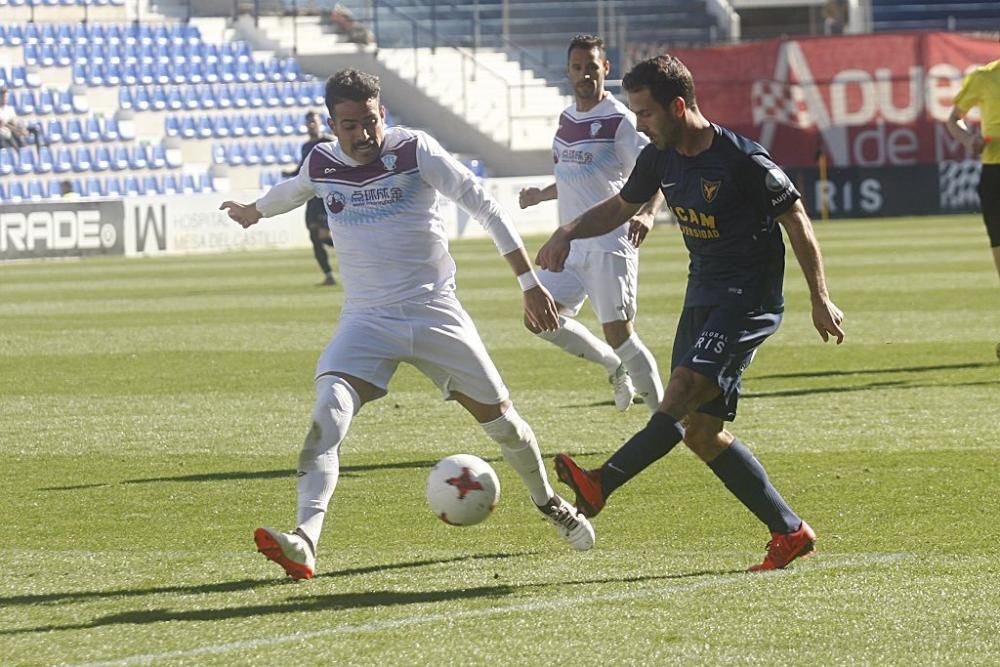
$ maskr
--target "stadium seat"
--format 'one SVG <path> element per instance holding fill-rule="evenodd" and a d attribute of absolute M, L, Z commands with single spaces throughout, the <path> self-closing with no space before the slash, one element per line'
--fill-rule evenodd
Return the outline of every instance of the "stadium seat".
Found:
<path fill-rule="evenodd" d="M 120 135 L 118 121 L 114 118 L 104 118 L 101 129 L 101 139 L 106 142 L 118 141 L 122 139 Z"/>
<path fill-rule="evenodd" d="M 197 128 L 196 130 L 198 138 L 204 139 L 211 138 L 213 134 L 212 121 L 210 117 L 206 116 L 201 116 L 197 122 Z"/>
<path fill-rule="evenodd" d="M 91 176 L 85 179 L 80 179 L 80 182 L 84 184 L 80 191 L 82 196 L 95 197 L 100 197 L 104 195 L 103 181 L 95 176 Z"/>
<path fill-rule="evenodd" d="M 206 172 L 200 175 L 198 183 L 199 191 L 203 193 L 211 193 L 216 191 L 213 183 L 213 178 L 211 174 Z"/>
<path fill-rule="evenodd" d="M 166 167 L 170 169 L 175 169 L 181 167 L 183 164 L 183 153 L 179 147 L 174 147 L 166 146 L 164 149 L 164 155 L 166 163 Z"/>
<path fill-rule="evenodd" d="M 278 163 L 278 153 L 275 144 L 268 142 L 262 146 L 260 151 L 261 163 L 263 165 L 274 165 Z"/>
<path fill-rule="evenodd" d="M 25 200 L 26 196 L 23 185 L 19 180 L 10 184 L 8 195 L 9 201 L 15 203 Z"/>
<path fill-rule="evenodd" d="M 124 179 L 122 186 L 122 194 L 126 196 L 137 196 L 146 194 L 145 188 L 136 176 L 129 176 Z"/>
<path fill-rule="evenodd" d="M 61 115 L 71 113 L 75 111 L 72 94 L 68 91 L 51 90 L 53 104 L 55 113 Z"/>
<path fill-rule="evenodd" d="M 62 197 L 62 179 L 51 179 L 47 182 L 46 189 L 49 199 L 56 199 Z"/>
<path fill-rule="evenodd" d="M 167 96 L 164 87 L 160 86 L 154 86 L 150 98 L 150 109 L 157 111 L 162 111 L 168 108 Z"/>
<path fill-rule="evenodd" d="M 246 135 L 249 137 L 256 137 L 264 135 L 264 128 L 261 122 L 261 118 L 257 114 L 252 114 L 245 117 L 246 121 Z"/>
<path fill-rule="evenodd" d="M 197 183 L 196 183 L 192 174 L 183 174 L 181 182 L 181 192 L 185 194 L 197 193 L 200 189 Z"/>
<path fill-rule="evenodd" d="M 105 186 L 104 193 L 109 197 L 119 198 L 123 196 L 123 191 L 122 184 L 119 178 L 115 177 L 109 177 L 105 182 Z"/>
<path fill-rule="evenodd" d="M 9 199 L 9 195 L 8 190 L 6 186 L 3 182 L 0 182 L 0 202 L 6 201 Z"/>
<path fill-rule="evenodd" d="M 92 171 L 91 170 L 93 158 L 90 149 L 86 147 L 82 147 L 77 149 L 74 155 L 74 164 L 73 168 L 74 172 L 80 173 Z"/>
<path fill-rule="evenodd" d="M 136 111 L 147 111 L 151 109 L 152 103 L 149 93 L 149 88 L 146 86 L 138 86 L 136 89 L 132 99 L 133 107 Z"/>
<path fill-rule="evenodd" d="M 291 114 L 283 114 L 279 121 L 279 131 L 281 135 L 285 136 L 297 134 L 299 133 L 299 123 L 295 117 Z"/>
<path fill-rule="evenodd" d="M 130 168 L 131 154 L 127 147 L 124 145 L 119 144 L 114 147 L 111 155 L 110 168 L 114 171 L 121 171 Z"/>
<path fill-rule="evenodd" d="M 212 152 L 212 162 L 215 164 L 224 164 L 228 163 L 228 147 L 224 144 L 213 144 L 211 154 Z"/>
<path fill-rule="evenodd" d="M 50 148 L 46 146 L 39 148 L 36 162 L 34 170 L 34 174 L 41 174 L 52 173 L 54 166 L 54 160 Z"/>
<path fill-rule="evenodd" d="M 212 135 L 215 138 L 226 138 L 231 135 L 230 128 L 230 122 L 228 117 L 219 115 L 212 117 L 211 121 Z"/>
<path fill-rule="evenodd" d="M 15 92 L 11 92 L 8 97 L 8 101 L 13 108 L 18 116 L 22 116 L 35 115 L 38 107 L 38 102 L 35 97 L 35 94 L 31 91 L 24 91 L 19 93 Z M 51 109 L 47 113 L 51 113 Z"/>
<path fill-rule="evenodd" d="M 230 166 L 239 166 L 246 163 L 245 151 L 243 143 L 230 144 L 228 148 L 227 157 L 227 161 Z"/>
<path fill-rule="evenodd" d="M 64 139 L 63 123 L 57 119 L 52 119 L 46 125 L 45 135 L 48 141 L 52 143 L 63 143 Z"/>
<path fill-rule="evenodd" d="M 82 135 L 82 140 L 86 143 L 101 142 L 101 128 L 97 118 L 92 116 L 87 118 Z"/>
<path fill-rule="evenodd" d="M 157 144 L 147 147 L 146 153 L 148 161 L 147 168 L 152 169 L 164 169 L 167 165 L 167 161 L 166 152 L 162 144 Z"/>
<path fill-rule="evenodd" d="M 246 166 L 255 166 L 261 163 L 260 145 L 256 142 L 249 142 L 246 146 L 244 154 L 244 158 Z"/>
<path fill-rule="evenodd" d="M 14 173 L 16 161 L 16 154 L 14 150 L 9 148 L 0 148 L 0 176 L 8 176 Z"/>
<path fill-rule="evenodd" d="M 27 183 L 26 199 L 30 201 L 40 201 L 46 199 L 48 194 L 46 190 L 43 190 L 42 184 L 40 181 L 32 180 Z"/>
<path fill-rule="evenodd" d="M 36 162 L 35 151 L 33 147 L 26 146 L 19 149 L 17 155 L 17 159 L 14 166 L 14 173 L 18 175 L 24 175 L 33 173 L 35 168 Z"/>
<path fill-rule="evenodd" d="M 135 171 L 143 170 L 149 167 L 147 152 L 143 145 L 133 146 L 129 153 L 128 157 L 129 163 L 129 168 Z"/>
<path fill-rule="evenodd" d="M 278 152 L 278 162 L 281 164 L 297 164 L 300 156 L 300 150 L 291 142 L 284 142 L 279 145 Z"/>
<path fill-rule="evenodd" d="M 197 127 L 194 120 L 190 115 L 181 119 L 179 135 L 185 138 L 191 139 L 197 137 L 198 133 Z"/>
<path fill-rule="evenodd" d="M 275 114 L 266 114 L 262 120 L 263 132 L 264 136 L 275 136 L 283 133 L 280 122 Z"/>
<path fill-rule="evenodd" d="M 241 88 L 247 91 L 248 106 L 251 108 L 261 108 L 266 106 L 266 101 L 261 91 L 259 86 L 254 86 L 252 85 L 246 86 L 240 85 Z"/>
<path fill-rule="evenodd" d="M 82 141 L 82 136 L 84 131 L 79 118 L 74 117 L 67 120 L 64 125 L 65 130 L 63 135 L 65 143 L 77 143 Z"/>
<path fill-rule="evenodd" d="M 72 171 L 74 162 L 71 149 L 65 147 L 61 147 L 56 152 L 53 162 L 53 173 L 64 173 Z"/>
<path fill-rule="evenodd" d="M 211 99 L 215 107 L 221 109 L 228 109 L 233 108 L 234 104 L 232 93 L 228 85 L 211 86 L 211 94 L 204 96 L 204 99 Z"/>
<path fill-rule="evenodd" d="M 231 136 L 235 138 L 245 137 L 247 135 L 249 123 L 249 117 L 246 115 L 238 115 L 231 118 L 230 127 Z"/>
<path fill-rule="evenodd" d="M 145 175 L 143 182 L 143 189 L 145 190 L 145 194 L 150 195 L 157 195 L 162 194 L 162 188 L 160 180 L 156 175 Z"/>
<path fill-rule="evenodd" d="M 93 153 L 93 160 L 91 164 L 92 171 L 101 172 L 109 170 L 111 166 L 112 159 L 108 147 L 104 145 L 96 146 Z"/>

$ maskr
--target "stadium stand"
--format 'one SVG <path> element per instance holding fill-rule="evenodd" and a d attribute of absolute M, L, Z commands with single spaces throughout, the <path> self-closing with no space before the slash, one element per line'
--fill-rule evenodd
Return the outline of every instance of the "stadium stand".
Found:
<path fill-rule="evenodd" d="M 993 0 L 976 0 L 925 2 L 913 2 L 902 0 L 871 0 L 872 20 L 872 30 L 878 32 L 909 30 L 936 30 L 965 31 L 996 30 L 1000 23 L 1000 4 Z"/>

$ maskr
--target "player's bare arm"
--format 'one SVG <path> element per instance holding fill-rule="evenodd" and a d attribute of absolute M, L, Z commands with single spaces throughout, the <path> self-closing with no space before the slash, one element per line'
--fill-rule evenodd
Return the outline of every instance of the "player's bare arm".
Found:
<path fill-rule="evenodd" d="M 658 189 L 650 200 L 643 204 L 639 211 L 629 222 L 629 229 L 627 235 L 628 239 L 635 248 L 639 248 L 654 225 L 656 216 L 661 209 L 665 201 L 662 191 Z"/>
<path fill-rule="evenodd" d="M 256 206 L 256 202 L 248 204 L 243 204 L 232 201 L 225 201 L 220 205 L 220 210 L 225 210 L 230 218 L 238 223 L 245 229 L 257 223 L 263 216 Z"/>
<path fill-rule="evenodd" d="M 522 285 L 525 316 L 532 325 L 542 331 L 555 331 L 559 329 L 558 311 L 555 303 L 551 295 L 534 277 L 529 258 L 524 248 L 520 247 L 503 256 L 510 265 L 519 282 L 526 281 Z"/>
<path fill-rule="evenodd" d="M 601 235 L 613 230 L 635 216 L 643 204 L 635 204 L 626 201 L 616 194 L 588 210 L 571 223 L 557 229 L 536 255 L 536 264 L 547 270 L 558 272 L 562 270 L 570 248 L 570 242 L 575 239 L 588 238 Z"/>
<path fill-rule="evenodd" d="M 808 285 L 811 298 L 813 324 L 825 342 L 831 335 L 835 337 L 838 345 L 843 342 L 845 335 L 841 325 L 845 314 L 832 302 L 829 296 L 826 283 L 821 252 L 810 220 L 801 202 L 796 200 L 794 206 L 777 218 L 784 228 Z"/>
<path fill-rule="evenodd" d="M 523 209 L 533 206 L 545 201 L 553 200 L 558 198 L 557 184 L 553 183 L 543 188 L 531 187 L 523 188 L 519 194 L 519 207 Z"/>
<path fill-rule="evenodd" d="M 946 128 L 951 136 L 976 155 L 981 154 L 986 142 L 979 132 L 969 126 L 965 120 L 965 113 L 955 105 L 952 109 L 946 123 Z"/>

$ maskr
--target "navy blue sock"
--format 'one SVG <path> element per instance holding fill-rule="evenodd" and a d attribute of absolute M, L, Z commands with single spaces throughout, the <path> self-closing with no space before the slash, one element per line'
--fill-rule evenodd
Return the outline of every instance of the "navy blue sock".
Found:
<path fill-rule="evenodd" d="M 785 533 L 793 532 L 801 526 L 801 520 L 791 509 L 769 480 L 766 471 L 748 448 L 736 438 L 730 446 L 712 461 L 707 464 L 725 485 L 757 518 L 767 525 L 770 532 Z"/>
<path fill-rule="evenodd" d="M 656 412 L 643 430 L 637 433 L 611 456 L 600 470 L 602 492 L 606 498 L 614 491 L 657 460 L 670 452 L 683 437 L 683 427 L 672 417 L 664 413 Z"/>

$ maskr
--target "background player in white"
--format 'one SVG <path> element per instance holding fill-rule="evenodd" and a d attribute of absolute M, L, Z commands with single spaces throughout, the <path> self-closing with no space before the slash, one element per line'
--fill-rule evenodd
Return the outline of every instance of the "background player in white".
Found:
<path fill-rule="evenodd" d="M 552 294 L 560 310 L 560 328 L 556 331 L 543 331 L 524 320 L 530 331 L 572 354 L 604 366 L 614 389 L 615 406 L 624 412 L 632 402 L 633 388 L 652 412 L 661 402 L 663 390 L 655 359 L 637 335 L 633 323 L 637 310 L 638 250 L 664 200 L 658 191 L 631 221 L 599 237 L 574 240 L 563 272 L 539 271 L 539 280 Z M 572 86 L 575 103 L 563 111 L 553 145 L 555 183 L 543 188 L 524 188 L 518 200 L 523 209 L 547 200 L 558 199 L 559 225 L 566 225 L 593 206 L 618 193 L 626 181 L 647 139 L 637 132 L 634 113 L 604 89 L 604 81 L 610 70 L 603 39 L 592 35 L 578 35 L 571 40 L 568 50 L 567 75 Z M 574 318 L 588 297 L 603 329 L 606 344 Z"/>
<path fill-rule="evenodd" d="M 254 536 L 259 550 L 297 579 L 311 577 L 325 513 L 339 477 L 339 449 L 353 418 L 364 404 L 386 395 L 389 381 L 402 360 L 412 364 L 432 380 L 444 395 L 464 406 L 500 446 L 505 459 L 526 484 L 535 505 L 573 547 L 584 551 L 594 544 L 594 532 L 586 518 L 553 491 L 546 476 L 534 434 L 512 406 L 507 390 L 473 323 L 455 296 L 455 268 L 438 205 L 439 193 L 455 201 L 480 221 L 514 271 L 523 290 L 525 315 L 540 331 L 557 328 L 557 310 L 549 293 L 538 284 L 520 238 L 505 211 L 486 194 L 473 175 L 426 133 L 399 127 L 385 128 L 378 77 L 350 69 L 336 73 L 327 83 L 326 100 L 336 141 L 316 145 L 296 176 L 275 186 L 253 204 L 222 203 L 230 217 L 246 228 L 266 217 L 289 211 L 317 195 L 326 206 L 330 230 L 340 257 L 345 300 L 337 331 L 321 355 L 316 368 L 316 398 L 311 427 L 299 457 L 297 489 L 298 525 L 291 534 L 258 527 Z"/>

